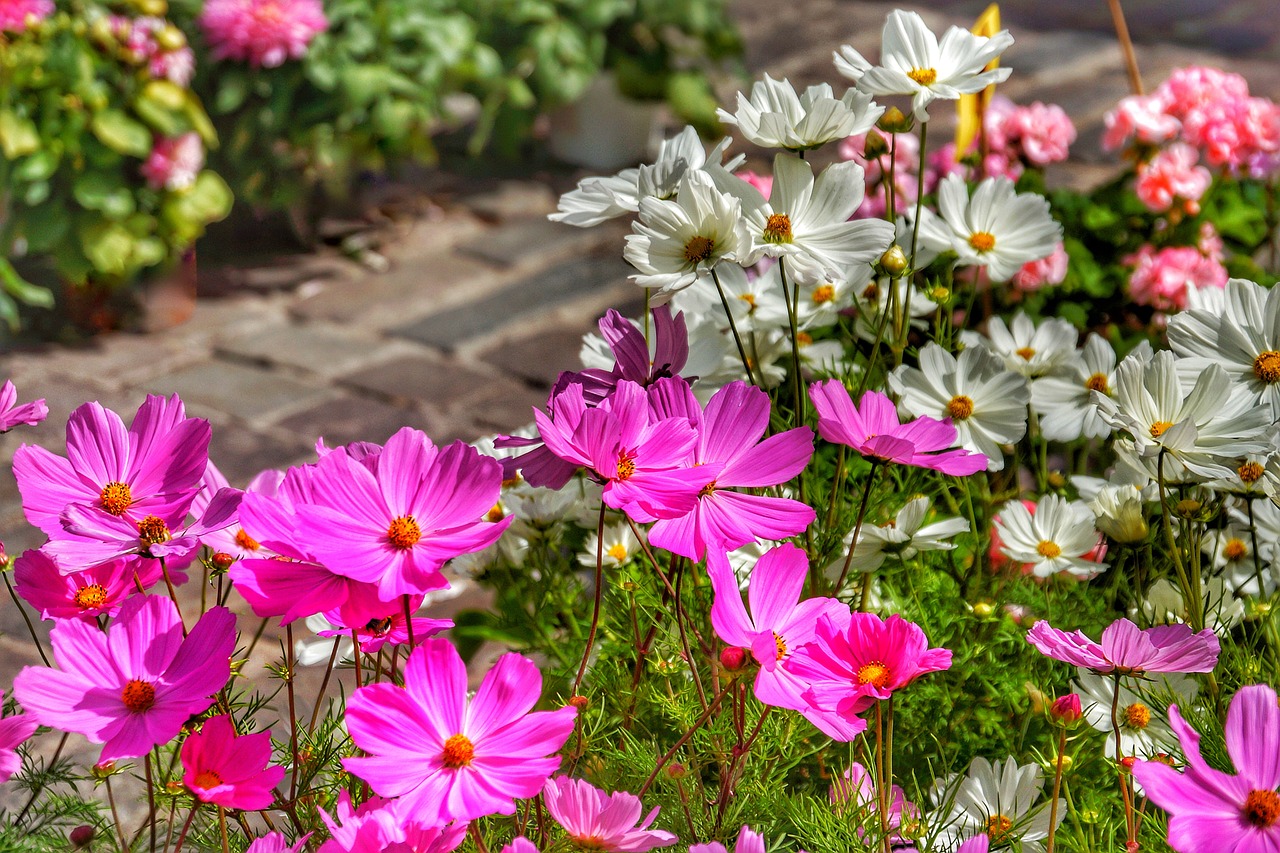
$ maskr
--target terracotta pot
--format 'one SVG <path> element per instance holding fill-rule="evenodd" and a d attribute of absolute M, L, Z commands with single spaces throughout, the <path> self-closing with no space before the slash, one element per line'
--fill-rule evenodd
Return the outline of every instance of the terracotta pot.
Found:
<path fill-rule="evenodd" d="M 187 250 L 173 266 L 156 270 L 154 274 L 144 277 L 136 292 L 136 299 L 139 311 L 138 326 L 143 331 L 159 331 L 175 327 L 188 321 L 194 313 L 197 295 L 197 274 L 196 251 L 194 246 Z"/>
<path fill-rule="evenodd" d="M 646 160 L 655 148 L 659 133 L 660 103 L 630 99 L 620 93 L 613 75 L 603 72 L 592 84 L 580 99 L 551 113 L 548 146 L 552 154 L 564 162 L 598 171 L 611 171 Z"/>

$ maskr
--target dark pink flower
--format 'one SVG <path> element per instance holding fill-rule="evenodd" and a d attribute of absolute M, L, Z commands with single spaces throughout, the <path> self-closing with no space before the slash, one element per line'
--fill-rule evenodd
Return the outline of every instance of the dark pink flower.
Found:
<path fill-rule="evenodd" d="M 348 792 L 344 790 L 339 795 L 334 818 L 321 808 L 320 815 L 332 837 L 321 845 L 316 853 L 448 853 L 460 845 L 466 835 L 466 823 L 459 823 L 443 826 L 424 822 L 412 809 L 405 808 L 403 801 L 390 801 L 375 797 L 366 801 L 357 809 L 352 808 Z"/>
<path fill-rule="evenodd" d="M 547 780 L 542 795 L 548 811 L 563 828 L 574 843 L 584 849 L 604 851 L 608 853 L 638 853 L 675 844 L 678 838 L 670 832 L 648 829 L 659 813 L 657 806 L 642 819 L 643 807 L 639 798 L 625 792 L 607 793 L 582 780 L 564 777 Z"/>
<path fill-rule="evenodd" d="M 360 643 L 361 652 L 374 655 L 386 645 L 394 646 L 408 644 L 409 633 L 402 600 L 398 600 L 382 603 L 381 615 L 352 624 L 347 623 L 343 617 L 343 608 L 331 610 L 324 614 L 326 620 L 337 627 L 331 630 L 317 631 L 317 637 L 350 637 L 354 632 Z M 455 623 L 450 619 L 437 619 L 425 617 L 414 617 L 412 621 L 414 644 L 419 644 L 426 639 L 452 627 Z M 423 596 L 410 596 L 410 610 L 415 613 L 423 602 Z"/>
<path fill-rule="evenodd" d="M 324 31 L 328 25 L 320 0 L 207 0 L 199 17 L 199 23 L 212 49 L 214 58 L 244 61 L 255 67 L 276 67 L 291 59 L 301 58 L 316 35 Z"/>
<path fill-rule="evenodd" d="M 514 653 L 503 655 L 486 675 L 473 699 L 468 700 L 468 678 L 460 655 L 446 639 L 428 639 L 411 654 L 405 668 L 404 688 L 385 683 L 359 688 L 348 702 L 346 725 L 354 743 L 368 755 L 344 759 L 343 766 L 354 775 L 367 781 L 379 796 L 392 797 L 419 820 L 436 825 L 452 820 L 465 821 L 492 814 L 513 814 L 516 800 L 534 796 L 561 762 L 555 754 L 572 733 L 576 709 L 570 705 L 554 711 L 530 713 L 541 693 L 542 677 L 534 663 Z"/>
<path fill-rule="evenodd" d="M 182 745 L 183 783 L 201 801 L 232 809 L 257 810 L 268 808 L 274 800 L 273 788 L 282 780 L 285 771 L 283 767 L 269 764 L 272 754 L 270 732 L 237 736 L 231 717 L 224 714 L 206 720 L 199 731 L 188 736 Z"/>
<path fill-rule="evenodd" d="M 84 735 L 91 742 L 104 744 L 101 761 L 142 756 L 154 746 L 170 742 L 191 716 L 211 706 L 214 694 L 226 684 L 230 674 L 230 657 L 235 643 L 235 617 L 223 607 L 210 608 L 184 639 L 176 608 L 169 599 L 155 596 L 138 596 L 126 601 L 106 632 L 83 620 L 68 620 L 57 623 L 51 633 L 52 651 L 59 668 L 27 666 L 15 678 L 14 693 L 29 715 L 43 725 Z"/>
<path fill-rule="evenodd" d="M 1153 246 L 1144 245 L 1135 253 L 1123 258 L 1124 263 L 1134 267 L 1129 280 L 1129 293 L 1135 302 L 1163 311 L 1181 310 L 1186 307 L 1189 292 L 1193 290 L 1225 287 L 1228 277 L 1227 271 L 1218 259 L 1204 254 L 1199 248 L 1190 246 L 1171 246 L 1156 250 Z"/>
<path fill-rule="evenodd" d="M 136 593 L 139 583 L 145 590 L 162 578 L 158 561 L 144 561 L 142 567 L 125 558 L 112 560 L 87 569 L 65 574 L 53 559 L 42 551 L 30 550 L 15 560 L 14 575 L 16 589 L 20 596 L 39 612 L 42 619 L 96 619 L 100 614 L 114 616 L 125 601 Z"/>
<path fill-rule="evenodd" d="M 279 832 L 271 832 L 254 840 L 246 850 L 246 853 L 301 853 L 312 833 L 308 833 L 291 845 L 284 834 Z"/>
<path fill-rule="evenodd" d="M 161 137 L 156 139 L 150 153 L 139 170 L 151 189 L 158 190 L 179 191 L 191 188 L 205 163 L 205 149 L 199 134 L 192 131 L 177 137 Z"/>
<path fill-rule="evenodd" d="M 40 22 L 54 13 L 55 6 L 52 0 L 0 0 L 0 31 L 15 32 L 23 32 L 30 21 Z"/>
<path fill-rule="evenodd" d="M 1141 629 L 1130 620 L 1122 618 L 1110 624 L 1102 633 L 1100 642 L 1094 641 L 1079 631 L 1066 632 L 1052 627 L 1046 620 L 1038 621 L 1027 634 L 1027 640 L 1047 657 L 1105 674 L 1117 671 L 1123 674 L 1211 672 L 1216 665 L 1220 650 L 1219 640 L 1212 630 L 1206 629 L 1197 633 L 1186 625 L 1178 624 Z"/>
<path fill-rule="evenodd" d="M 12 381 L 5 381 L 0 387 L 0 433 L 6 432 L 19 425 L 35 425 L 43 421 L 48 416 L 48 408 L 43 398 L 25 404 L 17 404 L 17 391 Z M 0 29 L 4 29 L 2 22 L 0 22 Z"/>
<path fill-rule="evenodd" d="M 210 531 L 200 536 L 200 543 L 214 551 L 226 553 L 235 558 L 264 558 L 272 556 L 272 552 L 248 535 L 240 524 L 234 523 L 215 531 Z M 191 514 L 199 518 L 205 514 L 213 496 L 231 485 L 211 460 L 202 479 L 202 486 L 191 506 Z M 257 474 L 246 487 L 245 494 L 256 493 L 271 497 L 276 495 L 284 479 L 283 472 L 269 468 Z"/>
<path fill-rule="evenodd" d="M 672 314 L 670 306 L 664 305 L 652 310 L 654 352 L 650 352 L 644 333 L 636 323 L 611 308 L 599 322 L 599 329 L 615 358 L 615 365 L 611 370 L 593 369 L 561 374 L 553 394 L 572 383 L 582 384 L 588 405 L 597 405 L 611 394 L 618 381 L 625 380 L 647 386 L 661 378 L 679 376 L 687 361 L 689 352 L 687 329 L 683 313 Z"/>
<path fill-rule="evenodd" d="M 1055 699 L 1050 707 L 1050 714 L 1055 720 L 1068 725 L 1073 724 L 1081 719 L 1083 715 L 1081 699 L 1077 693 L 1070 693 Z"/>
<path fill-rule="evenodd" d="M 1010 284 L 1019 290 L 1025 292 L 1031 292 L 1047 286 L 1061 284 L 1064 280 L 1068 269 L 1069 257 L 1061 241 L 1048 257 L 1028 262 L 1010 279 Z"/>
<path fill-rule="evenodd" d="M 5 782 L 21 768 L 22 762 L 16 748 L 31 737 L 39 726 L 38 722 L 32 715 L 19 714 L 0 718 L 0 783 Z M 0 691 L 0 705 L 3 705 L 3 693 Z"/>

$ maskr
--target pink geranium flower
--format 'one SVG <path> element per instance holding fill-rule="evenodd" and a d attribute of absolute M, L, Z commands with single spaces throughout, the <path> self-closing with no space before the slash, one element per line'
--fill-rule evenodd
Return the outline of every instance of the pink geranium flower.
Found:
<path fill-rule="evenodd" d="M 246 853 L 301 853 L 312 833 L 307 833 L 291 846 L 284 834 L 280 832 L 272 832 L 258 838 L 253 841 L 246 850 Z"/>
<path fill-rule="evenodd" d="M 318 853 L 448 853 L 460 845 L 466 834 L 466 824 L 458 823 L 447 826 L 426 823 L 412 810 L 404 807 L 403 802 L 372 798 L 353 810 L 348 792 L 344 789 L 339 796 L 333 819 L 321 808 L 320 815 L 332 837 L 319 847 Z"/>
<path fill-rule="evenodd" d="M 1140 201 L 1152 212 L 1161 213 L 1169 211 L 1176 201 L 1182 201 L 1181 207 L 1188 213 L 1193 215 L 1199 212 L 1199 201 L 1212 183 L 1212 176 L 1208 169 L 1200 165 L 1198 152 L 1191 146 L 1184 143 L 1174 143 L 1161 150 L 1149 160 L 1138 165 L 1135 190 Z"/>
<path fill-rule="evenodd" d="M 1132 770 L 1150 800 L 1169 813 L 1168 844 L 1179 853 L 1218 853 L 1222 851 L 1272 851 L 1280 849 L 1280 748 L 1280 712 L 1275 691 L 1265 684 L 1245 686 L 1231 700 L 1225 728 L 1225 743 L 1237 775 L 1226 774 L 1208 765 L 1199 750 L 1200 735 L 1185 722 L 1176 706 L 1169 708 L 1169 720 L 1180 741 L 1187 765 L 1181 773 L 1158 761 L 1140 761 Z"/>
<path fill-rule="evenodd" d="M 17 391 L 12 381 L 5 381 L 0 387 L 0 433 L 6 432 L 19 425 L 35 425 L 43 421 L 48 416 L 48 408 L 43 398 L 24 404 L 17 404 Z M 3 0 L 0 0 L 0 9 L 3 5 Z M 2 22 L 0 22 L 0 29 L 4 29 Z"/>
<path fill-rule="evenodd" d="M 957 435 L 952 421 L 921 417 L 904 424 L 900 423 L 895 405 L 887 396 L 875 391 L 865 391 L 858 406 L 854 405 L 848 391 L 839 380 L 828 380 L 810 385 L 809 395 L 818 413 L 818 432 L 827 441 L 848 446 L 874 461 L 923 467 L 955 475 L 968 475 L 987 468 L 988 460 L 984 455 L 954 448 Z"/>
<path fill-rule="evenodd" d="M 1010 280 L 1010 284 L 1020 291 L 1029 292 L 1048 286 L 1063 283 L 1068 269 L 1069 257 L 1061 241 L 1049 257 L 1027 262 Z"/>
<path fill-rule="evenodd" d="M 170 599 L 154 596 L 137 596 L 125 602 L 115 620 L 105 632 L 82 620 L 60 621 L 51 631 L 52 650 L 59 668 L 27 666 L 15 678 L 14 693 L 28 713 L 42 725 L 82 734 L 93 743 L 103 743 L 101 761 L 144 756 L 152 747 L 172 740 L 191 716 L 211 706 L 214 694 L 227 683 L 235 637 L 235 618 L 227 609 L 216 606 L 203 615 L 184 640 L 178 612 Z"/>
<path fill-rule="evenodd" d="M 244 61 L 255 67 L 276 67 L 291 59 L 301 58 L 316 35 L 324 31 L 329 26 L 320 0 L 207 0 L 199 17 L 199 23 L 212 49 L 214 58 Z"/>
<path fill-rule="evenodd" d="M 547 780 L 542 794 L 549 813 L 565 830 L 572 841 L 581 848 L 611 853 L 638 853 L 675 844 L 678 840 L 674 833 L 648 829 L 659 813 L 657 806 L 642 819 L 643 809 L 640 798 L 625 792 L 607 793 L 578 778 L 561 777 Z"/>
<path fill-rule="evenodd" d="M 22 762 L 16 748 L 31 737 L 39 726 L 38 722 L 33 716 L 26 714 L 19 714 L 0 718 L 0 783 L 5 782 L 21 768 Z M 3 692 L 0 692 L 0 705 L 3 705 Z"/>
<path fill-rule="evenodd" d="M 561 762 L 555 754 L 572 733 L 576 711 L 571 705 L 554 711 L 530 713 L 541 693 L 542 677 L 534 663 L 514 653 L 504 655 L 485 676 L 473 700 L 468 701 L 467 671 L 456 649 L 445 639 L 429 639 L 411 654 L 405 668 L 404 688 L 384 683 L 358 689 L 348 703 L 346 725 L 355 744 L 369 755 L 344 759 L 344 768 L 366 781 L 381 796 L 398 798 L 403 807 L 425 823 L 440 824 L 450 820 L 465 821 L 496 813 L 514 814 L 514 800 L 534 796 Z"/>
<path fill-rule="evenodd" d="M 0 31 L 21 32 L 25 30 L 29 21 L 39 22 L 50 16 L 54 12 L 55 6 L 52 0 L 0 0 Z"/>
<path fill-rule="evenodd" d="M 1168 112 L 1168 104 L 1163 98 L 1151 95 L 1133 95 L 1121 99 L 1115 108 L 1104 116 L 1105 131 L 1103 137 L 1103 147 L 1112 151 L 1132 139 L 1145 144 L 1157 145 L 1177 136 L 1181 128 L 1180 120 Z"/>
<path fill-rule="evenodd" d="M 1156 250 L 1152 245 L 1144 245 L 1135 253 L 1125 257 L 1123 261 L 1134 268 L 1129 280 L 1129 293 L 1135 302 L 1163 311 L 1181 310 L 1186 307 L 1189 293 L 1194 290 L 1225 287 L 1229 275 L 1218 258 L 1206 254 L 1199 248 L 1191 246 L 1171 246 Z"/>
<path fill-rule="evenodd" d="M 721 466 L 715 479 L 699 490 L 693 510 L 679 517 L 655 521 L 649 535 L 652 544 L 696 561 L 701 560 L 708 550 L 732 550 L 761 539 L 777 540 L 800 534 L 816 517 L 812 508 L 795 500 L 733 490 L 763 488 L 787 482 L 799 474 L 813 454 L 813 432 L 805 426 L 763 438 L 769 424 L 770 402 L 765 391 L 737 380 L 716 391 L 703 411 L 685 383 L 669 382 L 657 387 L 650 393 L 652 406 L 660 416 L 686 417 L 696 425 L 699 436 L 688 464 L 693 467 Z"/>
<path fill-rule="evenodd" d="M 268 808 L 274 800 L 273 788 L 282 780 L 285 771 L 283 767 L 269 764 L 272 753 L 270 733 L 266 732 L 238 736 L 230 717 L 224 714 L 206 720 L 199 731 L 188 736 L 182 745 L 183 783 L 201 801 L 231 809 L 258 810 Z"/>
<path fill-rule="evenodd" d="M 1212 630 L 1206 629 L 1197 633 L 1184 624 L 1167 625 L 1141 629 L 1130 620 L 1122 618 L 1110 624 L 1102 633 L 1100 642 L 1094 641 L 1079 631 L 1066 632 L 1052 627 L 1046 620 L 1038 621 L 1027 634 L 1027 640 L 1043 654 L 1051 658 L 1103 674 L 1118 672 L 1122 674 L 1211 672 L 1216 665 L 1220 650 L 1219 640 Z"/>
<path fill-rule="evenodd" d="M 127 559 L 112 560 L 81 571 L 64 573 L 53 559 L 42 551 L 29 550 L 15 560 L 14 575 L 16 589 L 20 596 L 39 612 L 42 619 L 79 619 L 92 620 L 101 615 L 115 616 L 126 599 L 136 594 L 138 584 L 147 589 L 162 578 L 158 561 L 147 561 L 140 568 Z"/>
<path fill-rule="evenodd" d="M 764 838 L 761 834 L 752 830 L 745 824 L 741 829 L 734 847 L 734 853 L 765 853 L 766 849 Z M 709 842 L 711 843 L 690 845 L 688 853 L 728 853 L 726 847 L 718 842 Z"/>
<path fill-rule="evenodd" d="M 181 191 L 193 186 L 205 162 L 205 152 L 203 143 L 198 133 L 192 131 L 176 137 L 160 137 L 156 139 L 150 153 L 139 170 L 151 189 L 156 190 Z"/>

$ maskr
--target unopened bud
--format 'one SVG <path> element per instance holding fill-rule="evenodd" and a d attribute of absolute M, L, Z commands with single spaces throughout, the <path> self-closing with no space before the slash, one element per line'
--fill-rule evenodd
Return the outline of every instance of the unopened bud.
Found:
<path fill-rule="evenodd" d="M 96 833 L 95 827 L 88 825 L 80 825 L 70 832 L 69 839 L 74 848 L 80 848 L 88 847 L 92 842 Z"/>
<path fill-rule="evenodd" d="M 973 604 L 973 613 L 980 618 L 989 618 L 994 612 L 994 607 L 990 602 L 981 601 Z"/>
<path fill-rule="evenodd" d="M 1198 513 L 1202 505 L 1200 501 L 1193 499 L 1184 499 L 1177 502 L 1175 509 L 1178 515 L 1183 517 L 1188 518 Z"/>
<path fill-rule="evenodd" d="M 880 259 L 880 265 L 886 273 L 895 278 L 899 277 L 907 270 L 908 260 L 902 248 L 895 243 L 888 248 L 882 255 Z"/>
<path fill-rule="evenodd" d="M 588 697 L 581 695 L 575 695 L 569 699 L 569 705 L 581 711 L 586 709 L 590 703 Z"/>
<path fill-rule="evenodd" d="M 11 559 L 7 554 L 4 547 L 3 542 L 0 542 L 0 571 L 5 571 L 10 567 Z"/>
<path fill-rule="evenodd" d="M 116 766 L 114 761 L 108 761 L 93 765 L 91 769 L 91 775 L 98 780 L 103 780 L 115 774 L 116 770 Z"/>
<path fill-rule="evenodd" d="M 732 646 L 726 648 L 721 652 L 720 657 L 721 665 L 726 671 L 733 672 L 737 672 L 744 668 L 748 659 L 748 651 L 740 647 Z"/>
<path fill-rule="evenodd" d="M 684 764 L 678 763 L 670 763 L 665 769 L 665 773 L 668 778 L 675 780 L 682 779 L 688 775 L 688 771 Z"/>
<path fill-rule="evenodd" d="M 1056 698 L 1050 707 L 1050 715 L 1056 720 L 1066 725 L 1075 724 L 1082 716 L 1082 706 L 1080 697 L 1075 692 Z"/>
<path fill-rule="evenodd" d="M 876 125 L 883 131 L 889 133 L 905 133 L 911 131 L 914 126 L 914 119 L 906 115 L 897 107 L 890 107 L 883 114 Z"/>
<path fill-rule="evenodd" d="M 235 561 L 235 557 L 227 552 L 216 552 L 211 559 L 211 563 L 214 569 L 218 571 L 226 571 L 232 566 Z"/>
<path fill-rule="evenodd" d="M 873 129 L 866 133 L 863 148 L 863 155 L 866 160 L 874 159 L 889 153 L 890 148 L 887 142 L 881 134 Z"/>
<path fill-rule="evenodd" d="M 1125 756 L 1120 760 L 1119 764 L 1123 772 L 1130 773 L 1137 762 L 1136 756 Z"/>
<path fill-rule="evenodd" d="M 1043 713 L 1048 705 L 1048 697 L 1030 682 L 1025 682 L 1024 687 L 1031 702 L 1031 709 L 1033 713 Z"/>

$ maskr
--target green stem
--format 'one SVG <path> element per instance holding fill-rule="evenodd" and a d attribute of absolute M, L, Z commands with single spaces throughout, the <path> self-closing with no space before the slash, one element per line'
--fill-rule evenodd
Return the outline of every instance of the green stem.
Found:
<path fill-rule="evenodd" d="M 749 383 L 759 387 L 763 384 L 755 381 L 754 374 L 741 337 L 739 333 L 725 292 L 714 267 L 710 271 L 720 297 L 722 305 L 726 314 L 731 332 L 736 345 Z"/>

